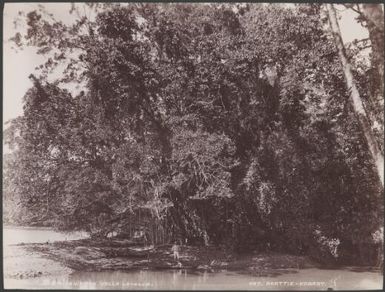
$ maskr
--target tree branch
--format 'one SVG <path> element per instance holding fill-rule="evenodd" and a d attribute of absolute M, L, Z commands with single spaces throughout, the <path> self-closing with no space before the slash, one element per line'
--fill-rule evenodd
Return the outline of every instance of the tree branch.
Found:
<path fill-rule="evenodd" d="M 348 9 L 350 9 L 359 14 L 362 15 L 362 12 L 361 12 L 359 7 L 357 3 L 357 8 L 354 8 L 354 4 L 341 4 L 344 6 Z"/>

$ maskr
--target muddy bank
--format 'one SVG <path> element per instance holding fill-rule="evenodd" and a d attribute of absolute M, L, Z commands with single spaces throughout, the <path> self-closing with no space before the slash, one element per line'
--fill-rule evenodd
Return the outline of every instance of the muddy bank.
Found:
<path fill-rule="evenodd" d="M 63 265 L 74 270 L 91 271 L 125 270 L 142 269 L 160 270 L 161 269 L 180 269 L 203 270 L 214 272 L 222 270 L 235 271 L 240 271 L 258 276 L 269 276 L 278 275 L 282 273 L 294 272 L 299 269 L 316 267 L 320 267 L 317 264 L 306 257 L 272 253 L 237 255 L 213 246 L 206 247 L 186 246 L 180 246 L 180 256 L 179 260 L 174 260 L 170 245 L 165 245 L 154 247 L 144 247 L 127 240 L 97 240 L 84 239 L 77 240 L 17 245 L 28 251 L 41 254 L 46 258 L 60 262 Z"/>

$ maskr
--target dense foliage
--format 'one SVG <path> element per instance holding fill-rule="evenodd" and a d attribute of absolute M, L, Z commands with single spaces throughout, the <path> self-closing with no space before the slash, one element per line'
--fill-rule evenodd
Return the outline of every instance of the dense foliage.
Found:
<path fill-rule="evenodd" d="M 19 223 L 46 223 L 65 229 L 83 229 L 95 236 L 107 236 L 114 231 L 120 234 L 129 234 L 136 230 L 144 230 L 152 243 L 180 240 L 192 244 L 217 244 L 241 251 L 270 249 L 311 255 L 320 259 L 361 260 L 355 256 L 359 252 L 363 263 L 371 258 L 362 247 L 373 244 L 372 234 L 382 225 L 382 191 L 362 134 L 350 105 L 337 52 L 331 36 L 326 31 L 320 5 L 297 5 L 294 9 L 277 5 L 163 4 L 108 5 L 84 4 L 97 15 L 93 20 L 81 15 L 72 27 L 45 16 L 44 11 L 32 11 L 26 15 L 28 28 L 26 35 L 15 37 L 15 44 L 36 46 L 48 57 L 38 77 L 31 75 L 34 85 L 24 96 L 24 115 L 11 122 L 4 138 L 13 150 L 5 165 L 5 199 L 18 205 L 17 214 L 8 215 Z M 57 80 L 48 83 L 46 77 L 58 66 L 66 68 Z M 76 96 L 61 86 L 67 83 L 78 84 L 84 90 Z"/>

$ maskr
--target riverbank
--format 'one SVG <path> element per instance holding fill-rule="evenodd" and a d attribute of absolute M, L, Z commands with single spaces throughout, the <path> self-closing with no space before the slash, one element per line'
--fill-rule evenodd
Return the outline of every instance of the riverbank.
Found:
<path fill-rule="evenodd" d="M 283 254 L 271 253 L 239 255 L 227 252 L 216 247 L 204 247 L 182 246 L 180 253 L 181 257 L 179 263 L 173 259 L 170 245 L 159 246 L 155 248 L 147 249 L 127 240 L 94 240 L 86 239 L 78 240 L 56 241 L 57 235 L 48 236 L 40 230 L 24 230 L 28 238 L 39 242 L 25 242 L 21 244 L 10 244 L 5 247 L 4 268 L 5 287 L 10 288 L 69 289 L 121 289 L 125 290 L 136 289 L 174 289 L 178 290 L 193 289 L 209 290 L 214 288 L 252 290 L 270 290 L 271 286 L 281 283 L 288 283 L 297 289 L 325 290 L 330 287 L 334 289 L 362 289 L 383 287 L 381 272 L 360 268 L 349 269 L 345 268 L 325 269 L 305 257 L 292 256 Z"/>
<path fill-rule="evenodd" d="M 74 271 L 72 269 L 53 259 L 49 259 L 38 252 L 32 252 L 23 246 L 13 245 L 4 247 L 4 279 L 23 280 L 27 279 L 51 277 L 62 275 L 68 275 Z"/>
<path fill-rule="evenodd" d="M 46 258 L 60 262 L 63 265 L 74 270 L 91 271 L 125 270 L 144 269 L 158 270 L 171 269 L 197 270 L 213 272 L 222 270 L 233 271 L 240 271 L 257 276 L 271 276 L 286 273 L 300 269 L 318 267 L 320 266 L 306 257 L 272 253 L 238 255 L 218 248 L 213 246 L 204 247 L 188 246 L 180 246 L 180 260 L 174 260 L 170 245 L 165 245 L 154 247 L 144 247 L 127 240 L 102 240 L 80 239 L 82 240 L 59 241 L 53 242 L 39 243 L 19 244 L 18 247 L 21 247 L 30 252 L 40 254 Z"/>

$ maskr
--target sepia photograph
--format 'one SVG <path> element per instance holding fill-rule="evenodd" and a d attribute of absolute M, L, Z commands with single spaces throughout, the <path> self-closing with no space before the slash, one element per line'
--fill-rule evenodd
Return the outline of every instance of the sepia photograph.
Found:
<path fill-rule="evenodd" d="M 279 290 L 286 291 L 383 290 L 384 227 L 384 6 L 382 2 L 364 3 L 252 3 L 220 2 L 215 3 L 159 2 L 38 2 L 24 3 L 8 2 L 3 5 L 3 110 L 2 181 L 3 289 L 78 290 Z"/>

